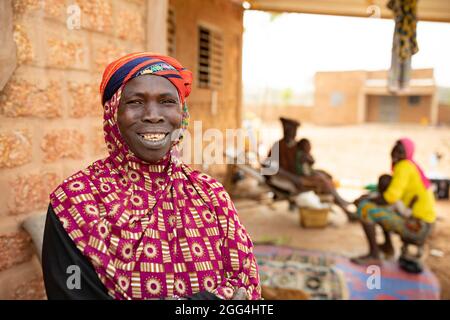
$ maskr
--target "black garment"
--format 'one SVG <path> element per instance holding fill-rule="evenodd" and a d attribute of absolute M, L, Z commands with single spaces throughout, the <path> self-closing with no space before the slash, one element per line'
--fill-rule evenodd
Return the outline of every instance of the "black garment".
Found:
<path fill-rule="evenodd" d="M 48 299 L 52 299 L 63 300 L 67 299 L 74 300 L 109 300 L 114 299 L 108 295 L 107 290 L 99 278 L 92 265 L 88 259 L 82 254 L 68 235 L 55 213 L 51 205 L 49 205 L 47 215 L 44 234 L 42 253 L 42 261 L 44 281 Z M 186 298 L 189 300 L 221 300 L 216 296 L 208 291 L 203 291 Z M 74 271 L 70 269 L 70 266 L 77 266 L 80 271 L 80 289 L 70 289 L 67 283 L 71 284 L 73 279 Z"/>
<path fill-rule="evenodd" d="M 98 276 L 89 260 L 83 255 L 70 238 L 53 210 L 52 206 L 49 204 L 47 215 L 43 240 L 42 257 L 42 261 L 44 281 L 48 299 L 55 299 L 100 300 L 113 299 L 108 294 L 105 287 L 98 277 Z M 80 284 L 81 289 L 69 289 L 67 282 L 74 273 L 71 269 L 67 270 L 71 266 L 79 266 L 81 279 Z"/>

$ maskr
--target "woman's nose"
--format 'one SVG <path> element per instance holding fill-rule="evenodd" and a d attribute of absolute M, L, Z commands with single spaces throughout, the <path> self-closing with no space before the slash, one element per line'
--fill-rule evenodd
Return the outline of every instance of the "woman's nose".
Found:
<path fill-rule="evenodd" d="M 156 123 L 163 122 L 164 118 L 161 113 L 158 106 L 152 103 L 148 103 L 144 108 L 144 112 L 142 117 L 142 121 L 145 122 Z"/>

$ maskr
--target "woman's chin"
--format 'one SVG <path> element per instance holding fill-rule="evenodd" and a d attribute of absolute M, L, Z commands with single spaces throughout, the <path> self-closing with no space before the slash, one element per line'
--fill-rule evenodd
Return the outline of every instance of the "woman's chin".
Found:
<path fill-rule="evenodd" d="M 157 162 L 160 160 L 169 152 L 170 148 L 169 146 L 165 146 L 159 149 L 148 149 L 141 153 L 136 155 L 140 158 L 140 159 L 146 161 L 144 162 L 153 163 Z"/>

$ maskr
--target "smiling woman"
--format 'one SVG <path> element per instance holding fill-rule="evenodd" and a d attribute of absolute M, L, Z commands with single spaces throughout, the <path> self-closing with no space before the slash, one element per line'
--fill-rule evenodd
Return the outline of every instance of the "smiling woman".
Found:
<path fill-rule="evenodd" d="M 239 219 L 233 203 L 221 184 L 213 178 L 191 169 L 180 160 L 178 150 L 189 116 L 185 99 L 191 91 L 192 74 L 171 57 L 144 52 L 127 55 L 111 63 L 105 70 L 100 88 L 104 110 L 104 130 L 109 156 L 76 173 L 64 181 L 51 195 L 45 230 L 42 259 L 45 285 L 49 299 L 257 299 L 261 296 L 257 264 L 252 251 L 253 245 Z M 80 283 L 79 287 L 74 287 L 71 282 Z M 69 270 L 79 270 L 73 275 Z"/>
<path fill-rule="evenodd" d="M 123 90 L 123 94 L 119 105 L 117 118 L 120 131 L 126 143 L 134 154 L 140 158 L 148 162 L 153 162 L 160 159 L 169 151 L 171 144 L 171 137 L 175 130 L 180 128 L 182 114 L 177 90 L 168 80 L 162 77 L 153 75 L 142 75 L 129 81 Z"/>

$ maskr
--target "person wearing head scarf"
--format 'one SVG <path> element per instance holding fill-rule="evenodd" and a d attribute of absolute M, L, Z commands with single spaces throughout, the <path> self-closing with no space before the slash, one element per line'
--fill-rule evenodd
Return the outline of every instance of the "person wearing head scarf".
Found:
<path fill-rule="evenodd" d="M 396 142 L 391 152 L 392 164 L 392 177 L 388 185 L 383 188 L 375 199 L 358 201 L 358 208 L 357 213 L 360 219 L 369 244 L 370 254 L 352 259 L 357 264 L 375 264 L 380 262 L 380 251 L 391 257 L 395 254 L 390 235 L 393 232 L 399 234 L 403 240 L 421 243 L 427 237 L 436 218 L 435 199 L 430 183 L 420 166 L 413 160 L 414 152 L 414 144 L 412 140 L 407 138 L 402 138 Z M 383 245 L 377 245 L 375 237 L 375 224 L 380 225 L 384 231 L 385 241 Z M 403 206 L 410 209 L 411 217 L 394 211 L 390 207 L 399 201 Z"/>
<path fill-rule="evenodd" d="M 253 246 L 250 238 L 238 217 L 235 206 L 221 184 L 210 176 L 191 169 L 179 159 L 180 143 L 189 118 L 186 100 L 191 90 L 192 74 L 173 58 L 157 54 L 142 52 L 127 55 L 109 64 L 104 72 L 100 90 L 104 112 L 103 131 L 109 155 L 68 178 L 51 193 L 43 244 L 43 273 L 48 299 L 260 299 L 261 295 L 257 263 L 252 251 Z"/>

